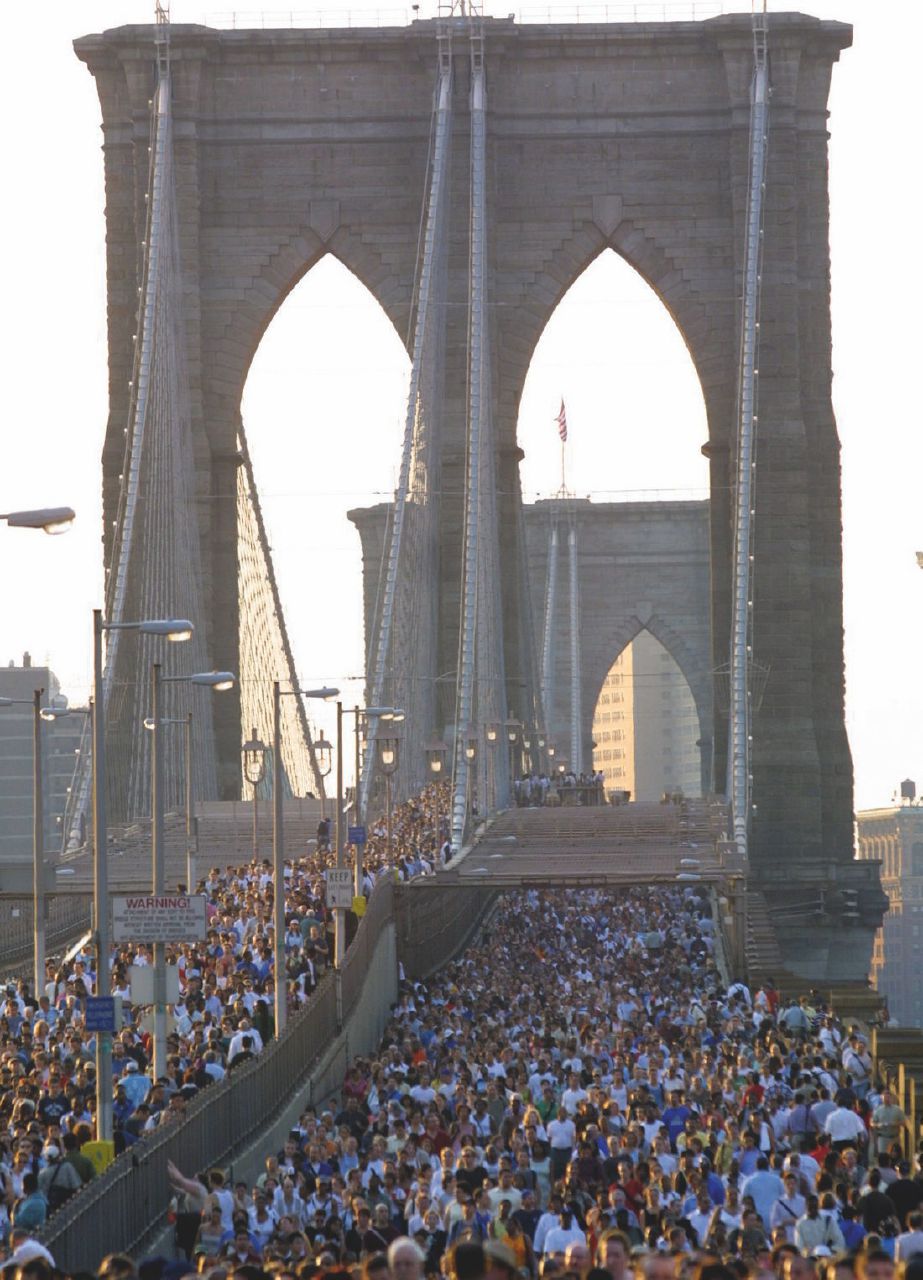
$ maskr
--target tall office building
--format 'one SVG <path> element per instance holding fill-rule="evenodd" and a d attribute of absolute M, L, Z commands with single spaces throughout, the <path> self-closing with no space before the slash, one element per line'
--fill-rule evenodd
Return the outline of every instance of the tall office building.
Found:
<path fill-rule="evenodd" d="M 0 865 L 31 862 L 33 852 L 33 714 L 31 706 L 35 689 L 43 689 L 42 706 L 60 697 L 60 682 L 48 666 L 33 666 L 30 655 L 25 653 L 20 666 L 12 662 L 0 669 L 0 696 L 26 705 L 0 707 Z M 84 726 L 84 716 L 76 714 L 42 723 L 45 852 L 52 852 L 61 846 L 61 820 L 74 769 L 75 755 Z"/>
<path fill-rule="evenodd" d="M 923 838 L 923 806 L 908 794 L 903 804 L 857 812 L 858 858 L 881 860 L 881 884 L 891 904 L 875 940 L 872 963 L 872 979 L 876 989 L 886 996 L 889 1011 L 902 1027 L 923 1026 Z M 904 783 L 902 789 L 910 792 L 913 785 Z"/>
<path fill-rule="evenodd" d="M 604 772 L 607 790 L 628 790 L 632 799 L 646 801 L 659 800 L 664 792 L 698 796 L 701 788 L 698 717 L 690 688 L 674 659 L 653 635 L 643 630 L 617 658 L 607 676 L 597 704 L 593 722 L 594 768 Z"/>

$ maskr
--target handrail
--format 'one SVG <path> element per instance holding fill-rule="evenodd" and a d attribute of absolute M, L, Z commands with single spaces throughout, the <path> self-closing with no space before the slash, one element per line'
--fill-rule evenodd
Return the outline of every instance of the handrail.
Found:
<path fill-rule="evenodd" d="M 189 1104 L 182 1124 L 158 1129 L 126 1150 L 103 1173 L 65 1203 L 37 1234 L 65 1269 L 95 1271 L 102 1256 L 110 1252 L 138 1249 L 164 1217 L 167 1201 L 167 1162 L 172 1160 L 181 1169 L 195 1172 L 227 1162 L 282 1111 L 294 1090 L 306 1079 L 338 1032 L 335 974 L 331 971 L 325 975 L 303 1009 L 293 1016 L 280 1039 L 272 1041 L 258 1058 L 228 1073 L 224 1080 L 207 1088 Z M 386 877 L 377 884 L 348 951 L 342 977 L 344 1019 L 358 1004 L 380 937 L 393 918 L 394 884 Z"/>

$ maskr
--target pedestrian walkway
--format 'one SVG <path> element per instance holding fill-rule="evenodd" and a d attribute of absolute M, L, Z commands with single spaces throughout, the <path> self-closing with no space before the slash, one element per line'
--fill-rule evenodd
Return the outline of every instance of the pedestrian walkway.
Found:
<path fill-rule="evenodd" d="M 723 877 L 722 842 L 726 840 L 727 809 L 722 804 L 705 800 L 684 800 L 677 804 L 637 803 L 568 808 L 537 807 L 516 809 L 499 816 L 446 871 L 465 883 L 494 883 L 498 885 L 606 884 L 613 885 L 675 881 L 678 874 L 713 882 Z"/>

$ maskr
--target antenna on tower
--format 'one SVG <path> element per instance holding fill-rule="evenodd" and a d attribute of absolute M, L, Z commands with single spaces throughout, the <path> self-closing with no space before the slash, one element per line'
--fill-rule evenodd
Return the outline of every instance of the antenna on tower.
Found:
<path fill-rule="evenodd" d="M 169 0 L 155 0 L 155 42 L 157 54 L 158 70 L 162 73 L 166 72 L 169 68 L 170 24 L 170 11 Z"/>

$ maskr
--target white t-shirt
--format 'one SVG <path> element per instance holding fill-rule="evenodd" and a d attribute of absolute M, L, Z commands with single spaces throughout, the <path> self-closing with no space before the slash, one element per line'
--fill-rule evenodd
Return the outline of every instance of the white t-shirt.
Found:
<path fill-rule="evenodd" d="M 572 1119 L 563 1120 L 553 1119 L 547 1125 L 548 1138 L 552 1149 L 561 1150 L 572 1150 L 576 1137 L 576 1129 Z"/>
<path fill-rule="evenodd" d="M 549 1231 L 544 1239 L 543 1254 L 563 1254 L 571 1243 L 587 1244 L 584 1232 L 577 1226 L 573 1224 L 568 1228 L 558 1226 Z"/>
<path fill-rule="evenodd" d="M 833 1141 L 847 1141 L 857 1138 L 866 1132 L 864 1124 L 857 1114 L 845 1108 L 840 1107 L 828 1116 L 824 1128 Z"/>
<path fill-rule="evenodd" d="M 579 1107 L 580 1103 L 588 1098 L 588 1094 L 586 1090 L 579 1086 L 575 1089 L 568 1089 L 563 1092 L 561 1099 L 561 1104 L 566 1110 L 569 1116 L 575 1115 Z"/>

